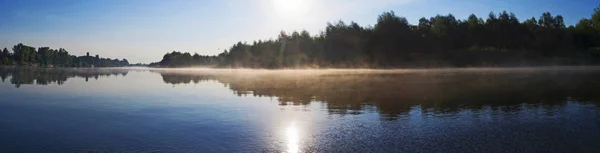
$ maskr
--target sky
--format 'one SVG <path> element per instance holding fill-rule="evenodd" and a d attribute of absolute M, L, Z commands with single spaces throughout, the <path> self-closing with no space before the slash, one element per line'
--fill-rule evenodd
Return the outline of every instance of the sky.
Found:
<path fill-rule="evenodd" d="M 485 19 L 491 11 L 498 13 L 504 10 L 515 13 L 521 21 L 533 17 L 537 18 L 544 12 L 550 12 L 554 15 L 564 15 L 566 25 L 574 24 L 582 18 L 590 18 L 594 8 L 600 5 L 599 0 L 0 0 L 0 47 L 12 48 L 15 44 L 20 43 L 36 47 L 64 48 L 73 55 L 84 55 L 87 51 L 92 55 L 98 54 L 102 57 L 126 59 L 132 63 L 147 63 L 160 61 L 163 55 L 174 50 L 209 55 L 216 55 L 239 41 L 250 43 L 255 40 L 275 38 L 282 31 L 306 30 L 313 34 L 317 34 L 326 27 L 327 22 L 336 22 L 343 19 L 346 23 L 353 21 L 364 26 L 374 26 L 378 15 L 385 11 L 394 11 L 396 15 L 406 17 L 411 24 L 417 24 L 419 18 L 451 13 L 459 19 L 466 19 L 468 15 L 474 14 Z"/>

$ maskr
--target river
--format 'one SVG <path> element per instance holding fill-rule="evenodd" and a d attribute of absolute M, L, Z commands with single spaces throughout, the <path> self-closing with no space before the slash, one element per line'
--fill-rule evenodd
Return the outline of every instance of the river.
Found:
<path fill-rule="evenodd" d="M 0 68 L 0 152 L 596 152 L 600 151 L 600 67 L 545 67 L 541 68 L 494 68 L 407 70 L 242 70 L 220 69 L 79 68 Z"/>

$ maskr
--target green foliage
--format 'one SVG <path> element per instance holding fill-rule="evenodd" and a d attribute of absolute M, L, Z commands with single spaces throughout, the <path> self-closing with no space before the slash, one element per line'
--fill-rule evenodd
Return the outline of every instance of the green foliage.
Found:
<path fill-rule="evenodd" d="M 216 56 L 204 56 L 178 52 L 167 53 L 160 62 L 151 64 L 151 66 L 174 67 L 202 66 L 260 68 L 291 68 L 308 67 L 312 68 L 325 67 L 351 68 L 362 67 L 374 68 L 403 67 L 478 66 L 502 66 L 572 64 L 599 64 L 598 53 L 595 49 L 600 46 L 600 7 L 594 11 L 591 19 L 582 19 L 577 25 L 567 28 L 561 15 L 555 16 L 548 12 L 544 13 L 538 18 L 532 17 L 521 22 L 514 13 L 504 11 L 497 14 L 491 12 L 486 20 L 473 15 L 464 20 L 456 19 L 452 14 L 435 16 L 430 18 L 420 18 L 418 25 L 410 25 L 405 17 L 398 16 L 393 12 L 385 12 L 377 17 L 377 23 L 372 27 L 362 27 L 353 22 L 347 24 L 342 21 L 333 24 L 328 23 L 324 30 L 317 35 L 312 36 L 305 31 L 300 32 L 294 32 L 290 35 L 283 32 L 274 40 L 264 40 L 256 41 L 250 44 L 243 42 L 236 43 L 231 48 Z M 566 61 L 568 62 L 552 63 L 556 61 Z"/>
<path fill-rule="evenodd" d="M 14 53 L 13 58 L 19 65 L 24 65 L 28 64 L 35 63 L 35 57 L 36 53 L 35 52 L 35 48 L 30 46 L 24 45 L 21 43 L 18 44 L 12 47 L 12 49 Z"/>
<path fill-rule="evenodd" d="M 0 54 L 0 64 L 3 65 L 14 65 L 12 64 L 27 66 L 59 67 L 90 67 L 94 66 L 99 67 L 109 67 L 128 66 L 129 62 L 125 59 L 122 60 L 106 58 L 101 58 L 97 55 L 94 57 L 89 56 L 89 53 L 84 56 L 78 56 L 70 55 L 67 50 L 61 48 L 57 50 L 49 47 L 39 47 L 36 51 L 36 48 L 20 43 L 12 47 L 13 53 L 11 54 L 5 47 Z"/>
<path fill-rule="evenodd" d="M 12 55 L 10 53 L 7 48 L 4 48 L 0 53 L 0 65 L 12 65 L 13 62 L 11 58 Z"/>
<path fill-rule="evenodd" d="M 593 25 L 597 31 L 600 31 L 600 5 L 596 8 L 595 8 L 593 13 L 591 17 L 591 22 L 592 20 Z"/>

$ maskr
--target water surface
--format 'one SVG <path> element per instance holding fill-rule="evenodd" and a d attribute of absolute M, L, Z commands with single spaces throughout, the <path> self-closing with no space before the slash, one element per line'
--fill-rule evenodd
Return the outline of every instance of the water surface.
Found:
<path fill-rule="evenodd" d="M 553 68 L 404 70 L 241 70 L 116 68 L 110 69 L 64 69 L 0 68 L 0 152 L 198 152 L 571 152 L 600 152 L 600 67 L 557 67 Z"/>

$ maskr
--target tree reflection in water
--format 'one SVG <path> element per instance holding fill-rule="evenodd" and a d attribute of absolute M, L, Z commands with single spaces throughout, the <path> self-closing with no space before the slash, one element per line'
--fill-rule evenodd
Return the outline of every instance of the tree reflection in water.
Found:
<path fill-rule="evenodd" d="M 85 78 L 86 82 L 91 78 L 98 79 L 99 77 L 116 76 L 126 76 L 129 70 L 123 69 L 109 69 L 99 68 L 95 69 L 91 68 L 67 68 L 63 69 L 59 68 L 52 69 L 44 68 L 0 68 L 0 78 L 3 83 L 10 77 L 10 83 L 15 85 L 16 88 L 19 88 L 22 84 L 41 85 L 56 84 L 61 85 L 65 82 L 70 78 L 76 77 Z"/>
<path fill-rule="evenodd" d="M 420 106 L 421 112 L 447 114 L 457 113 L 464 109 L 477 110 L 488 109 L 492 111 L 507 112 L 515 112 L 529 107 L 542 108 L 551 108 L 565 105 L 571 102 L 599 104 L 600 73 L 597 68 L 575 67 L 537 69 L 530 68 L 510 69 L 462 69 L 440 70 L 388 71 L 267 71 L 256 72 L 220 71 L 154 71 L 160 73 L 165 83 L 176 84 L 187 84 L 215 80 L 227 86 L 238 96 L 249 95 L 264 97 L 277 97 L 280 105 L 306 105 L 316 101 L 323 102 L 330 114 L 359 114 L 367 109 L 375 109 L 382 115 L 382 119 L 392 120 L 405 115 L 416 106 Z"/>
<path fill-rule="evenodd" d="M 376 111 L 386 120 L 393 120 L 406 115 L 413 109 L 419 109 L 423 113 L 446 114 L 458 113 L 466 109 L 475 111 L 482 110 L 489 110 L 495 112 L 516 112 L 529 108 L 539 108 L 548 111 L 547 115 L 553 115 L 551 109 L 571 103 L 578 103 L 600 105 L 600 69 L 593 67 L 563 67 L 535 69 L 531 68 L 507 69 L 461 69 L 417 70 L 360 70 L 302 70 L 298 71 L 288 70 L 192 70 L 188 71 L 159 69 L 150 69 L 150 71 L 160 74 L 165 83 L 174 84 L 195 84 L 207 81 L 215 81 L 223 84 L 230 89 L 238 96 L 250 95 L 260 97 L 276 97 L 281 105 L 307 105 L 313 102 L 322 102 L 330 114 L 359 114 L 365 111 Z M 70 77 L 93 78 L 108 76 L 126 76 L 130 69 L 70 69 L 0 68 L 0 77 L 3 82 L 7 79 L 18 88 L 23 84 L 45 85 L 54 83 L 61 85 Z"/>

